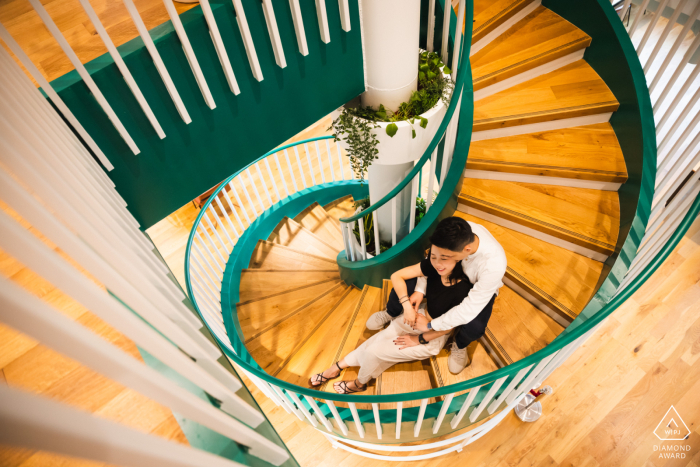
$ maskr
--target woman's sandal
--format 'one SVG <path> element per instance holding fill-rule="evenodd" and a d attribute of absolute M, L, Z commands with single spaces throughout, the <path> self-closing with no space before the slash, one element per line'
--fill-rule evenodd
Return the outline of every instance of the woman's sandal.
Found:
<path fill-rule="evenodd" d="M 348 382 L 346 381 L 342 381 L 338 383 L 338 384 L 340 388 L 344 392 L 339 392 L 339 394 L 351 394 L 361 392 L 363 392 L 367 390 L 367 384 L 364 384 L 360 389 L 354 390 L 348 387 Z"/>
<path fill-rule="evenodd" d="M 323 376 L 323 372 L 313 375 L 312 378 L 309 378 L 308 383 L 311 388 L 319 387 L 328 381 L 334 379 L 338 378 L 342 373 L 342 369 L 339 367 L 338 362 L 334 362 L 339 371 L 338 375 L 334 377 L 327 378 Z M 315 382 L 312 380 L 313 376 L 317 376 L 318 377 L 317 381 L 319 381 L 318 384 L 312 384 Z"/>

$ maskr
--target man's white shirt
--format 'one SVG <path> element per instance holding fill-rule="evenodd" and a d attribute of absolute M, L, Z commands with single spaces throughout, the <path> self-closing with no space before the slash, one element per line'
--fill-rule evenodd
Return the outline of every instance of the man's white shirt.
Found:
<path fill-rule="evenodd" d="M 462 266 L 465 273 L 474 286 L 460 305 L 454 307 L 446 313 L 431 321 L 431 327 L 437 331 L 448 330 L 472 321 L 480 313 L 503 284 L 502 279 L 506 271 L 507 262 L 504 249 L 487 229 L 481 225 L 468 221 L 473 231 L 479 238 L 479 245 L 476 253 L 470 255 L 462 261 Z M 415 291 L 425 294 L 428 279 L 419 276 Z"/>

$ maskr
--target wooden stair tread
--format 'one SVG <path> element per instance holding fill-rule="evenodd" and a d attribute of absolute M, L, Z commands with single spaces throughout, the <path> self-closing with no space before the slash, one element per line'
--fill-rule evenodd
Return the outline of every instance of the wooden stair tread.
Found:
<path fill-rule="evenodd" d="M 457 211 L 455 215 L 484 226 L 498 241 L 504 247 L 508 264 L 505 276 L 570 322 L 579 314 L 596 292 L 597 284 L 603 269 L 602 263 L 533 237 L 498 225 L 483 219 Z"/>
<path fill-rule="evenodd" d="M 475 91 L 567 55 L 590 45 L 591 39 L 587 34 L 547 8 L 539 6 L 532 12 L 471 57 L 474 87 Z"/>
<path fill-rule="evenodd" d="M 454 384 L 492 372 L 499 368 L 489 355 L 487 351 L 479 341 L 473 341 L 467 348 L 467 353 L 470 358 L 471 363 L 460 373 L 456 375 L 450 372 L 448 367 L 449 349 L 447 345 L 439 354 L 430 359 L 433 378 L 435 387 L 442 387 Z M 460 395 L 468 391 L 459 391 L 455 395 Z"/>
<path fill-rule="evenodd" d="M 531 3 L 533 0 L 478 0 L 474 2 L 473 13 L 472 44 L 476 43 L 521 10 Z"/>
<path fill-rule="evenodd" d="M 276 296 L 288 291 L 302 287 L 325 281 L 336 281 L 340 279 L 339 273 L 336 268 L 328 271 L 298 271 L 284 270 L 278 271 L 256 270 L 242 270 L 239 291 L 240 304 L 243 304 L 269 297 Z"/>
<path fill-rule="evenodd" d="M 344 247 L 340 228 L 336 226 L 338 221 L 329 216 L 327 212 L 317 203 L 313 203 L 293 219 L 299 224 L 323 240 L 329 245 L 342 250 Z"/>
<path fill-rule="evenodd" d="M 335 260 L 340 250 L 328 244 L 320 238 L 300 225 L 292 219 L 285 217 L 277 226 L 267 240 L 273 243 L 288 246 L 302 252 Z"/>
<path fill-rule="evenodd" d="M 492 139 L 472 142 L 470 148 L 466 169 L 514 173 L 624 183 L 627 178 L 626 164 L 615 133 L 610 124 L 604 123 Z"/>
<path fill-rule="evenodd" d="M 617 111 L 618 102 L 603 80 L 598 75 L 584 60 L 579 60 L 571 64 L 479 100 L 475 102 L 473 132 L 481 131 L 583 116 Z"/>
<path fill-rule="evenodd" d="M 369 286 L 365 286 L 353 312 L 353 316 L 348 326 L 339 341 L 335 355 L 331 363 L 338 361 L 344 356 L 359 346 L 376 332 L 366 329 L 366 322 L 370 315 L 380 310 L 381 302 L 381 289 Z M 320 387 L 320 391 L 334 393 L 333 382 L 355 379 L 358 375 L 358 368 L 352 367 L 343 370 L 339 378 L 328 382 Z M 363 395 L 371 395 L 376 394 L 376 381 L 370 381 L 367 391 L 360 393 Z M 359 404 L 358 408 L 372 410 L 371 404 Z M 336 405 L 344 407 L 348 404 L 338 403 Z"/>
<path fill-rule="evenodd" d="M 616 192 L 529 183 L 474 179 L 465 179 L 460 194 L 459 203 L 497 216 L 601 253 L 610 256 L 614 251 L 619 229 L 619 200 Z"/>
<path fill-rule="evenodd" d="M 338 288 L 345 290 L 344 282 L 339 280 L 331 281 L 325 280 L 308 286 L 304 286 L 263 299 L 236 306 L 237 315 L 245 341 L 247 342 L 292 316 L 292 315 L 308 308 L 310 304 L 322 296 L 326 306 L 334 295 L 332 292 Z"/>
<path fill-rule="evenodd" d="M 350 293 L 349 288 L 343 284 L 335 284 L 334 288 L 329 292 L 320 295 L 309 304 L 295 313 L 290 313 L 288 317 L 246 343 L 246 347 L 258 364 L 268 373 L 274 375 L 297 353 L 312 336 L 317 327 L 322 326 L 336 308 Z"/>
<path fill-rule="evenodd" d="M 329 216 L 334 219 L 339 223 L 339 219 L 350 216 L 354 214 L 356 209 L 354 205 L 354 198 L 350 195 L 348 195 L 324 206 L 323 207 Z"/>
<path fill-rule="evenodd" d="M 279 270 L 289 268 L 311 270 L 329 270 L 337 267 L 336 261 L 321 256 L 317 256 L 285 246 L 264 240 L 260 240 L 255 249 L 248 266 L 249 269 L 256 269 Z"/>
<path fill-rule="evenodd" d="M 329 311 L 326 304 L 327 317 L 313 331 L 301 346 L 275 375 L 279 378 L 294 384 L 308 386 L 308 380 L 313 374 L 324 371 L 333 363 L 337 348 L 333 343 L 337 343 L 341 339 L 344 332 L 349 324 L 358 301 L 362 295 L 362 291 L 352 287 L 336 306 Z"/>
<path fill-rule="evenodd" d="M 505 366 L 524 358 L 547 346 L 564 328 L 548 316 L 536 308 L 507 286 L 502 286 L 495 301 L 492 314 L 484 338 L 502 361 Z"/>

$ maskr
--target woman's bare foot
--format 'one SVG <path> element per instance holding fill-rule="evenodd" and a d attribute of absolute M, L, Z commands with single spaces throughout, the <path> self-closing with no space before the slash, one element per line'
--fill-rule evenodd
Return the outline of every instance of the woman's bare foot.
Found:
<path fill-rule="evenodd" d="M 340 394 L 350 394 L 356 392 L 361 392 L 367 390 L 367 384 L 360 385 L 358 380 L 353 380 L 351 381 L 342 381 L 334 383 L 333 386 L 335 391 Z"/>
<path fill-rule="evenodd" d="M 331 367 L 321 373 L 316 374 L 311 377 L 309 381 L 312 387 L 319 386 L 325 381 L 331 379 L 335 378 L 339 376 L 341 372 L 340 368 L 337 364 L 333 364 Z"/>

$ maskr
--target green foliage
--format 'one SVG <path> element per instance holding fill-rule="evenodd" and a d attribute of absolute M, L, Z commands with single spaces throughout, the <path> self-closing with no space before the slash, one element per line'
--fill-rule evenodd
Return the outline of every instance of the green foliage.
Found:
<path fill-rule="evenodd" d="M 372 114 L 363 112 L 362 109 L 356 109 L 344 108 L 339 117 L 335 119 L 327 130 L 333 130 L 334 141 L 344 141 L 347 143 L 351 167 L 358 179 L 363 182 L 368 169 L 374 160 L 378 158 L 378 151 L 377 146 L 379 143 L 377 136 L 372 131 L 373 128 L 380 128 Z"/>

